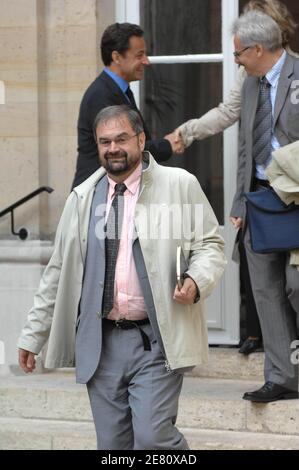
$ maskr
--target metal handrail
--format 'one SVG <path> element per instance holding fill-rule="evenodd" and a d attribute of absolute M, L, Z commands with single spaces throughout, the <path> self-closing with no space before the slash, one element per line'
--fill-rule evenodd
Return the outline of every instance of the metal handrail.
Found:
<path fill-rule="evenodd" d="M 15 232 L 14 225 L 14 215 L 13 210 L 25 203 L 42 192 L 45 191 L 49 193 L 51 193 L 55 190 L 53 188 L 45 186 L 43 186 L 34 191 L 16 202 L 0 212 L 0 218 L 4 216 L 9 213 L 11 213 L 11 230 L 13 235 L 18 236 L 21 240 L 25 240 L 28 236 L 28 232 L 26 228 L 22 228 L 18 231 L 20 232 Z"/>

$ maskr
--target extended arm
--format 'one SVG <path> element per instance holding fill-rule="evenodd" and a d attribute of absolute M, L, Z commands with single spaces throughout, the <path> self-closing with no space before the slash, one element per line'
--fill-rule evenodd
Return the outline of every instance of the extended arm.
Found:
<path fill-rule="evenodd" d="M 212 109 L 198 119 L 192 119 L 182 124 L 176 131 L 177 138 L 181 137 L 184 147 L 190 146 L 194 140 L 201 140 L 221 132 L 223 131 L 235 123 L 239 119 L 241 110 L 241 91 L 246 75 L 246 71 L 241 67 L 238 72 L 237 79 L 235 85 L 231 90 L 226 100 L 217 107 Z"/>

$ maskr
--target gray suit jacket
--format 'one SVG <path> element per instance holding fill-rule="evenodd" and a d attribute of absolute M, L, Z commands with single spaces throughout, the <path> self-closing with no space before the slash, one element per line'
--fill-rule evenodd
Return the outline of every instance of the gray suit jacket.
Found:
<path fill-rule="evenodd" d="M 106 175 L 99 182 L 96 187 L 91 208 L 88 241 L 88 245 L 80 307 L 77 324 L 76 347 L 76 368 L 77 382 L 82 383 L 87 383 L 96 370 L 100 360 L 102 339 L 102 324 L 101 320 L 102 316 L 101 310 L 105 276 L 105 237 L 103 232 L 108 188 L 108 180 Z M 140 245 L 138 238 L 133 243 L 133 255 L 140 284 L 143 294 L 147 310 L 148 316 L 156 338 L 163 354 L 165 355 L 164 347 L 159 330 L 152 293 Z"/>
<path fill-rule="evenodd" d="M 239 149 L 239 155 L 237 179 L 237 189 L 234 198 L 231 212 L 231 216 L 245 218 L 246 210 L 244 193 L 249 192 L 252 188 L 252 183 L 255 170 L 252 154 L 252 141 L 254 120 L 257 108 L 258 94 L 258 77 L 249 76 L 245 81 L 242 91 L 241 122 Z M 274 114 L 274 132 L 277 139 L 282 147 L 291 143 L 299 139 L 299 83 L 295 82 L 299 80 L 299 59 L 293 57 L 288 54 L 280 75 L 276 98 Z"/>

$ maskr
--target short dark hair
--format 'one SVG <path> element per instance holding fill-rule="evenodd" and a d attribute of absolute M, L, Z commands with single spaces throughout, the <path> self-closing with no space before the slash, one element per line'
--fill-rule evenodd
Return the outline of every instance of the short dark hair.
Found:
<path fill-rule="evenodd" d="M 116 51 L 120 54 L 124 54 L 129 48 L 129 41 L 132 36 L 143 37 L 144 32 L 138 25 L 129 23 L 114 23 L 106 28 L 103 34 L 101 41 L 101 52 L 102 60 L 105 66 L 111 65 L 112 59 L 112 52 Z"/>
<path fill-rule="evenodd" d="M 126 116 L 128 119 L 134 132 L 137 134 L 144 132 L 144 128 L 142 120 L 138 112 L 129 106 L 127 105 L 113 105 L 115 106 L 110 106 L 102 109 L 97 115 L 95 119 L 93 129 L 94 127 L 94 135 L 96 140 L 96 131 L 98 126 L 100 122 L 105 121 L 122 116 Z"/>

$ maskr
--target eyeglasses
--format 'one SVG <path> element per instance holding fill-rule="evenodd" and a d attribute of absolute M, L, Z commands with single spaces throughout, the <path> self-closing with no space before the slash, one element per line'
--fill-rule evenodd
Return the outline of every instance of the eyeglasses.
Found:
<path fill-rule="evenodd" d="M 131 136 L 125 134 L 117 137 L 114 139 L 99 138 L 98 143 L 101 146 L 107 148 L 109 148 L 114 141 L 115 145 L 120 147 L 125 146 L 128 142 L 130 140 L 134 137 L 140 134 L 140 132 L 137 133 Z"/>
<path fill-rule="evenodd" d="M 243 49 L 239 51 L 234 51 L 233 53 L 234 57 L 238 58 L 239 57 L 241 56 L 243 52 L 244 52 L 254 46 L 249 46 L 247 47 L 246 47 Z"/>

